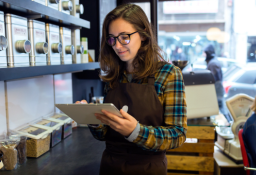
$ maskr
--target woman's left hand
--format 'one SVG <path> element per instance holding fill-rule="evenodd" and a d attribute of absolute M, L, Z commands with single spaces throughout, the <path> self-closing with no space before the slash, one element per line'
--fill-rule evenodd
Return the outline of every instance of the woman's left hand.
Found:
<path fill-rule="evenodd" d="M 112 129 L 118 132 L 124 136 L 128 137 L 132 133 L 135 128 L 137 124 L 137 120 L 132 116 L 127 113 L 121 109 L 120 112 L 123 117 L 124 118 L 118 117 L 118 116 L 111 113 L 107 111 L 103 110 L 102 111 L 103 114 L 101 114 L 95 113 L 96 118 L 100 120 L 103 123 L 110 126 Z"/>

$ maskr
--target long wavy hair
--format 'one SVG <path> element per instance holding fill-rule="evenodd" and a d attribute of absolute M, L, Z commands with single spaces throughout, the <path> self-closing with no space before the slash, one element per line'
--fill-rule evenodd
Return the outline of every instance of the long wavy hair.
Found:
<path fill-rule="evenodd" d="M 133 62 L 134 69 L 136 68 L 132 78 L 137 79 L 141 79 L 153 74 L 157 71 L 159 66 L 158 62 L 164 60 L 161 54 L 161 50 L 157 43 L 156 39 L 154 35 L 150 24 L 146 15 L 142 9 L 138 6 L 134 4 L 124 4 L 117 7 L 113 10 L 107 14 L 104 21 L 102 30 L 101 47 L 99 58 L 100 62 L 100 66 L 104 73 L 99 77 L 105 82 L 109 82 L 110 88 L 114 88 L 116 85 L 120 77 L 120 75 L 126 68 L 126 62 L 124 62 L 120 59 L 111 46 L 110 46 L 105 42 L 109 34 L 109 26 L 111 22 L 119 18 L 121 18 L 130 23 L 138 32 L 141 37 L 145 39 L 141 44 L 141 46 Z"/>

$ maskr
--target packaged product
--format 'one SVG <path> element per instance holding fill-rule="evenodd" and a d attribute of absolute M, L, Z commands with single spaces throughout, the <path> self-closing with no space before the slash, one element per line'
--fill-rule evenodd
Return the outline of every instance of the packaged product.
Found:
<path fill-rule="evenodd" d="M 50 129 L 40 128 L 35 126 L 29 125 L 24 127 L 20 128 L 22 129 L 17 129 L 13 132 L 19 133 L 19 134 L 27 137 L 26 142 L 27 157 L 32 157 L 37 158 L 50 150 L 50 141 L 51 135 L 50 135 L 52 131 Z"/>
<path fill-rule="evenodd" d="M 17 168 L 18 158 L 18 154 L 16 148 L 16 147 L 19 143 L 19 141 L 18 140 L 14 140 L 6 139 L 4 140 L 0 140 L 0 152 L 2 155 L 1 161 L 3 162 L 3 166 L 2 169 L 5 170 L 13 170 Z"/>
<path fill-rule="evenodd" d="M 62 129 L 62 137 L 63 139 L 67 137 L 72 134 L 72 122 L 73 120 L 65 114 L 59 114 L 57 113 L 55 114 L 49 118 L 49 120 L 56 121 L 60 121 L 64 122 Z"/>
<path fill-rule="evenodd" d="M 9 136 L 10 139 L 15 139 L 20 140 L 19 143 L 16 148 L 18 153 L 18 164 L 20 164 L 20 165 L 25 163 L 27 160 L 27 153 L 26 142 L 27 138 L 26 136 L 14 133 L 10 133 Z"/>
<path fill-rule="evenodd" d="M 39 121 L 32 125 L 34 126 L 47 129 L 51 130 L 51 137 L 50 146 L 53 147 L 57 144 L 61 142 L 62 138 L 62 127 L 64 123 L 61 121 L 52 121 L 48 119 L 43 119 Z"/>

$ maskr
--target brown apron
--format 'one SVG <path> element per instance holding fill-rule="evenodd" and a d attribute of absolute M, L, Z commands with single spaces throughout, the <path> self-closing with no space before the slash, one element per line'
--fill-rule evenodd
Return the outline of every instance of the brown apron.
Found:
<path fill-rule="evenodd" d="M 109 127 L 106 136 L 106 148 L 103 154 L 101 162 L 100 171 L 100 175 L 138 175 L 136 174 L 145 175 L 167 175 L 167 162 L 165 154 L 165 151 L 161 152 L 157 152 L 145 150 L 135 144 L 128 141 L 124 138 L 124 136 Z M 105 99 L 105 103 L 113 103 L 120 110 L 124 105 L 128 105 L 128 113 L 135 118 L 142 124 L 148 126 L 164 126 L 163 107 L 160 102 L 157 95 L 154 85 L 154 76 L 150 76 L 148 79 L 148 84 L 126 83 L 121 83 L 115 88 L 109 91 Z"/>

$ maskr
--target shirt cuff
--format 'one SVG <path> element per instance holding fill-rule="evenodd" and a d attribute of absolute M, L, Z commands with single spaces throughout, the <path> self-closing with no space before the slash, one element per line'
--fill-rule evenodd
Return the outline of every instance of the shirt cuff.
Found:
<path fill-rule="evenodd" d="M 132 142 L 138 137 L 140 130 L 140 126 L 139 122 L 138 122 L 135 128 L 132 133 L 131 133 L 129 137 L 125 137 L 125 139 L 131 142 Z"/>

